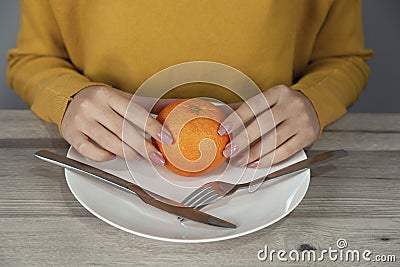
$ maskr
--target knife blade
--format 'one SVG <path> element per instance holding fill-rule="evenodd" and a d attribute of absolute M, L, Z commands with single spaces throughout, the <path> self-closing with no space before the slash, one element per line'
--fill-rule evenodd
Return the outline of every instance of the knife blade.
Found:
<path fill-rule="evenodd" d="M 145 203 L 157 208 L 190 220 L 205 224 L 226 228 L 236 228 L 236 225 L 214 216 L 195 209 L 184 205 L 178 202 L 159 195 L 153 192 L 146 190 L 135 184 L 109 173 L 89 165 L 46 150 L 40 150 L 35 153 L 34 156 L 47 162 L 52 163 L 75 172 L 98 179 L 135 194 Z"/>

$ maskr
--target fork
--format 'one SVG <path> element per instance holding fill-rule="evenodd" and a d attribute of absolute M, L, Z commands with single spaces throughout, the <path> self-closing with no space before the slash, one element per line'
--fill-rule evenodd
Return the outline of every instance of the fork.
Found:
<path fill-rule="evenodd" d="M 206 183 L 189 194 L 181 203 L 199 210 L 203 208 L 209 204 L 218 200 L 225 196 L 231 195 L 240 189 L 255 185 L 260 185 L 265 182 L 284 175 L 312 168 L 331 160 L 343 157 L 348 155 L 348 151 L 343 150 L 337 150 L 325 152 L 293 164 L 255 180 L 250 182 L 238 184 L 233 184 L 221 181 L 214 181 Z"/>

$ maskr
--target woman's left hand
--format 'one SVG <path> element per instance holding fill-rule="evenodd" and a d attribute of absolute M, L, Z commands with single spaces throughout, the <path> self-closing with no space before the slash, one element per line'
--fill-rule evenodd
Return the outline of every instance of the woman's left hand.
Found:
<path fill-rule="evenodd" d="M 310 145 L 317 139 L 320 129 L 318 118 L 313 106 L 307 97 L 300 92 L 292 89 L 284 85 L 279 85 L 251 98 L 241 105 L 223 121 L 219 130 L 219 135 L 230 134 L 241 128 L 245 124 L 246 128 L 234 136 L 230 143 L 226 147 L 223 154 L 227 157 L 232 157 L 231 163 L 236 166 L 265 167 L 275 164 L 291 156 L 305 147 Z"/>

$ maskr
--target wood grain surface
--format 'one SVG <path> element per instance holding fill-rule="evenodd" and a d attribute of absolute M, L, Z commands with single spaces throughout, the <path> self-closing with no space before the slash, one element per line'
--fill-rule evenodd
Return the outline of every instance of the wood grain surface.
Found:
<path fill-rule="evenodd" d="M 301 250 L 314 249 L 318 252 L 329 247 L 336 248 L 336 241 L 341 238 L 347 239 L 349 249 L 370 250 L 376 255 L 395 255 L 398 263 L 354 262 L 331 261 L 327 259 L 321 262 L 289 262 L 295 266 L 397 266 L 400 260 L 400 114 L 349 114 L 327 128 L 320 138 L 306 154 L 310 155 L 329 149 L 349 149 L 349 156 L 335 161 L 326 166 L 313 170 L 310 187 L 303 201 L 290 215 L 269 227 L 249 235 L 231 240 L 204 244 L 180 244 L 151 240 L 123 232 L 94 217 L 77 202 L 67 187 L 62 169 L 35 159 L 32 154 L 39 149 L 48 149 L 55 152 L 65 154 L 69 145 L 60 137 L 57 127 L 39 120 L 30 111 L 0 110 L 0 266 L 85 266 L 89 265 L 112 266 L 124 265 L 145 266 L 217 266 L 221 265 L 240 266 L 284 266 L 290 263 L 277 260 L 264 262 L 257 259 L 257 253 L 267 245 L 269 249 Z"/>

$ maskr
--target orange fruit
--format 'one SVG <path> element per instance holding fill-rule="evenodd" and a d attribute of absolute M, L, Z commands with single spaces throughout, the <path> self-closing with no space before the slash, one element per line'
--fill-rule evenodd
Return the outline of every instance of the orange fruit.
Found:
<path fill-rule="evenodd" d="M 173 144 L 163 144 L 155 139 L 156 145 L 166 160 L 165 167 L 177 174 L 185 176 L 196 176 L 201 175 L 213 170 L 223 163 L 226 159 L 222 153 L 226 145 L 229 141 L 229 135 L 220 136 L 217 132 L 221 122 L 225 117 L 224 113 L 210 102 L 198 98 L 184 99 L 178 100 L 166 106 L 158 115 L 157 120 L 166 128 L 170 131 L 174 140 Z"/>

